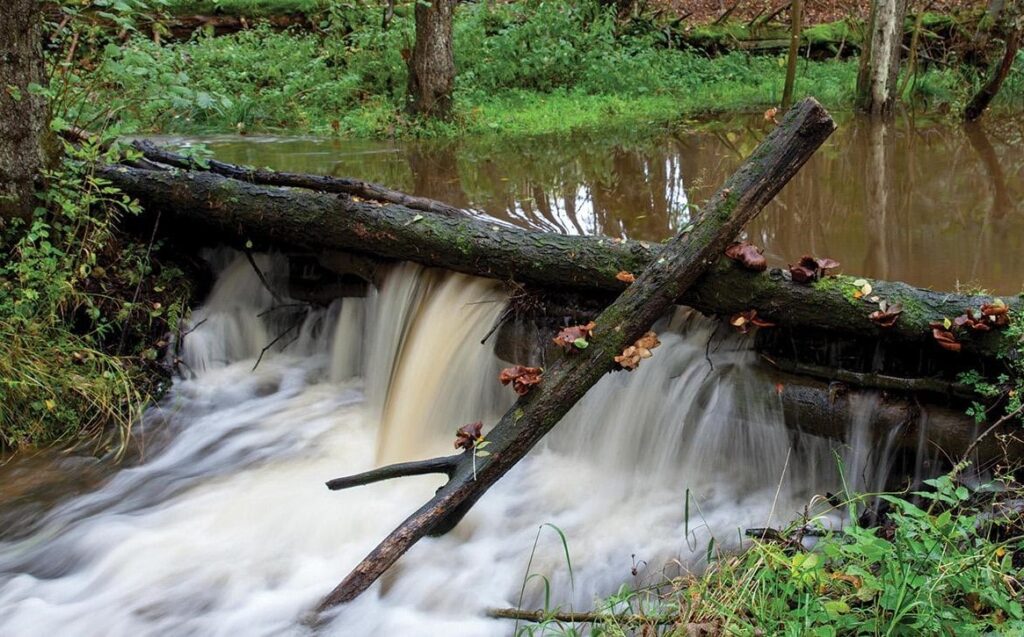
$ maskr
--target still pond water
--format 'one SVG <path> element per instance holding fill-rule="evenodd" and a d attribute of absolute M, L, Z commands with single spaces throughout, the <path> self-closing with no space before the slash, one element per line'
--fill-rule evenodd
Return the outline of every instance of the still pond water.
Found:
<path fill-rule="evenodd" d="M 797 261 L 804 253 L 835 258 L 847 273 L 906 282 L 938 289 L 978 286 L 1003 295 L 1019 292 L 1024 278 L 1024 121 L 1001 121 L 966 127 L 901 120 L 884 126 L 849 118 L 748 230 L 751 240 L 765 247 L 772 267 Z M 686 225 L 691 206 L 699 206 L 770 130 L 761 116 L 732 119 L 705 130 L 686 130 L 651 140 L 618 144 L 609 139 L 538 139 L 504 146 L 482 143 L 428 144 L 288 138 L 210 138 L 203 140 L 220 160 L 261 167 L 355 177 L 469 208 L 531 228 L 571 234 L 596 234 L 660 241 Z"/>

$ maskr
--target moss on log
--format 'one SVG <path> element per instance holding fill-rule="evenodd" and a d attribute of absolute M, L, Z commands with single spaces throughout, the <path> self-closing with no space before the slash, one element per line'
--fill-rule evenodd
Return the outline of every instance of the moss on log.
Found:
<path fill-rule="evenodd" d="M 626 287 L 615 275 L 622 271 L 638 273 L 661 255 L 663 245 L 597 236 L 570 236 L 526 230 L 476 217 L 435 213 L 399 205 L 361 201 L 345 195 L 258 185 L 203 171 L 142 169 L 123 166 L 99 167 L 99 174 L 130 195 L 139 199 L 149 212 L 161 212 L 163 224 L 193 240 L 242 244 L 248 241 L 280 249 L 304 251 L 347 250 L 392 259 L 408 260 L 476 275 L 557 289 L 573 289 L 614 294 Z M 722 258 L 678 301 L 708 314 L 728 315 L 750 309 L 783 327 L 824 329 L 835 333 L 912 341 L 940 353 L 932 338 L 929 322 L 952 318 L 993 298 L 988 296 L 933 291 L 898 282 L 871 280 L 872 295 L 903 305 L 904 311 L 894 326 L 882 329 L 868 318 L 877 305 L 856 297 L 855 276 L 830 276 L 812 285 L 795 284 L 781 269 L 753 274 Z M 973 332 L 962 336 L 963 352 L 991 358 L 1008 348 L 1003 330 L 985 333 Z M 1014 310 L 1021 306 L 1020 296 L 1002 298 Z"/>

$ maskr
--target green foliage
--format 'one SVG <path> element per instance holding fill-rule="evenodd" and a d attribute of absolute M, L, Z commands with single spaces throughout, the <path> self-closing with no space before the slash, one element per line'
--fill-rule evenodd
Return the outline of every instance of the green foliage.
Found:
<path fill-rule="evenodd" d="M 986 375 L 976 370 L 965 371 L 958 376 L 958 381 L 971 389 L 983 400 L 973 402 L 965 412 L 979 424 L 1004 418 L 1019 424 L 1024 422 L 1024 366 L 1024 311 L 1018 310 L 1010 313 L 1010 321 L 1003 340 L 1008 344 L 1005 350 L 999 352 L 998 357 L 1003 366 L 1002 370 L 997 373 Z"/>
<path fill-rule="evenodd" d="M 177 324 L 190 290 L 178 268 L 157 266 L 150 256 L 158 247 L 127 241 L 117 229 L 122 217 L 138 215 L 139 206 L 91 172 L 96 161 L 108 161 L 120 152 L 116 145 L 103 152 L 94 142 L 77 148 L 67 144 L 61 165 L 46 176 L 49 184 L 30 222 L 8 222 L 0 238 L 6 256 L 0 268 L 0 448 L 48 444 L 59 440 L 119 433 L 123 441 L 147 394 L 154 389 L 158 342 L 171 324 Z"/>
<path fill-rule="evenodd" d="M 625 24 L 616 21 L 613 9 L 594 0 L 460 3 L 455 19 L 456 121 L 447 123 L 413 121 L 404 113 L 408 53 L 413 47 L 414 22 L 409 6 L 403 4 L 387 31 L 381 26 L 381 7 L 373 3 L 281 0 L 315 7 L 322 32 L 276 32 L 266 25 L 221 38 L 198 34 L 186 42 L 160 45 L 143 36 L 97 48 L 88 73 L 76 69 L 71 99 L 77 121 L 94 120 L 101 105 L 117 99 L 117 120 L 136 131 L 185 132 L 283 130 L 356 136 L 418 135 L 451 137 L 466 133 L 501 133 L 505 135 L 560 133 L 606 126 L 659 126 L 689 114 L 762 109 L 780 102 L 785 57 L 734 52 L 711 58 L 697 51 L 668 47 L 658 21 L 646 18 Z M 852 105 L 857 60 L 802 61 L 798 70 L 796 98 L 812 93 L 833 111 Z M 905 98 L 924 108 L 956 110 L 982 78 L 970 70 L 930 67 L 909 81 Z M 219 11 L 232 6 L 245 13 L 277 6 L 252 0 L 218 0 Z M 997 104 L 1012 105 L 1024 98 L 1024 85 L 1011 77 Z M 852 28 L 844 22 L 808 28 L 813 37 L 829 37 Z M 188 2 L 169 0 L 176 13 Z"/>
<path fill-rule="evenodd" d="M 892 507 L 887 519 L 876 529 L 851 525 L 840 531 L 827 532 L 808 550 L 795 540 L 757 541 L 739 556 L 717 556 L 702 575 L 681 577 L 670 584 L 639 590 L 624 587 L 615 595 L 596 603 L 597 613 L 607 619 L 595 626 L 593 634 L 610 635 L 645 634 L 644 630 L 668 623 L 680 628 L 663 634 L 684 635 L 688 624 L 701 624 L 723 635 L 883 635 L 906 636 L 958 634 L 1019 634 L 1024 628 L 1024 609 L 1019 598 L 1022 559 L 1024 555 L 1019 514 L 993 515 L 997 502 L 1010 504 L 1020 497 L 1022 486 L 1008 478 L 974 489 L 958 483 L 951 474 L 926 482 L 929 490 L 911 494 L 923 507 L 902 496 L 883 494 L 879 498 Z M 524 634 L 578 634 L 579 627 L 548 620 L 524 630 Z M 782 538 L 797 538 L 805 523 L 781 532 Z M 863 504 L 869 496 L 861 496 L 848 504 Z"/>
<path fill-rule="evenodd" d="M 87 104 L 94 98 L 90 74 L 83 75 L 79 67 L 96 63 L 97 52 L 72 44 L 86 40 L 101 44 L 102 56 L 121 56 L 121 49 L 82 12 L 87 10 L 128 30 L 143 3 L 132 0 L 95 0 L 61 7 L 67 19 L 51 27 L 51 38 L 65 45 L 51 50 L 51 84 L 29 87 L 48 101 L 54 115 L 50 125 L 55 134 L 82 126 L 102 131 L 101 136 L 78 145 L 64 144 L 58 165 L 43 175 L 46 185 L 30 220 L 10 220 L 0 226 L 0 359 L 0 450 L 91 437 L 106 443 L 112 432 L 122 443 L 148 395 L 156 391 L 163 375 L 154 373 L 169 327 L 177 324 L 191 291 L 179 269 L 158 262 L 159 243 L 141 244 L 119 230 L 122 219 L 139 215 L 140 206 L 94 173 L 94 165 L 118 160 L 127 151 L 114 141 L 122 129 L 108 125 L 125 104 L 106 100 L 101 107 Z"/>

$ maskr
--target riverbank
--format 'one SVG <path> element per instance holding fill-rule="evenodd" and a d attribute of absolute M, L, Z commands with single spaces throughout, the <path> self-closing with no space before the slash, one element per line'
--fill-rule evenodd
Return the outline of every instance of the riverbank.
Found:
<path fill-rule="evenodd" d="M 613 128 L 650 129 L 675 125 L 685 118 L 737 112 L 761 112 L 780 103 L 784 77 L 785 55 L 774 50 L 760 54 L 733 51 L 715 55 L 697 49 L 672 47 L 657 22 L 626 28 L 610 12 L 590 4 L 526 3 L 460 5 L 455 22 L 456 114 L 452 122 L 415 122 L 404 113 L 406 74 L 404 55 L 412 39 L 413 20 L 399 13 L 387 30 L 382 29 L 377 9 L 337 9 L 324 19 L 320 33 L 297 30 L 279 32 L 266 25 L 219 37 L 196 36 L 185 42 L 159 44 L 142 36 L 98 52 L 82 86 L 76 120 L 91 121 L 95 106 L 115 99 L 125 103 L 116 115 L 126 132 L 171 133 L 280 132 L 362 138 L 397 137 L 455 138 L 464 135 L 531 136 Z M 979 70 L 970 66 L 932 64 L 904 80 L 904 106 L 920 112 L 956 115 L 982 80 Z M 812 94 L 833 111 L 852 110 L 858 58 L 839 55 L 824 59 L 802 59 L 797 69 L 796 98 Z M 992 109 L 1017 112 L 1024 106 L 1024 82 L 1016 68 Z M 713 37 L 731 37 L 732 27 L 725 23 Z"/>

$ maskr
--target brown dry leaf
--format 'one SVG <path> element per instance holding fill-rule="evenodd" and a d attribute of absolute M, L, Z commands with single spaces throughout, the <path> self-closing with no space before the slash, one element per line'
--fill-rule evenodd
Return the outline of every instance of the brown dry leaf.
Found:
<path fill-rule="evenodd" d="M 454 447 L 469 450 L 473 448 L 478 440 L 482 437 L 482 420 L 477 422 L 464 425 L 457 430 Z"/>
<path fill-rule="evenodd" d="M 762 255 L 763 249 L 744 241 L 731 244 L 724 253 L 726 257 L 739 263 L 746 269 L 753 271 L 760 272 L 767 269 L 767 264 L 765 259 Z"/>
<path fill-rule="evenodd" d="M 587 345 L 580 345 L 579 341 L 587 342 L 593 333 L 596 324 L 592 321 L 587 324 L 567 327 L 563 329 L 554 337 L 553 342 L 560 347 L 567 351 L 575 349 L 583 349 Z"/>
<path fill-rule="evenodd" d="M 625 271 L 621 271 L 616 275 L 616 279 L 622 282 L 630 284 L 635 281 L 635 277 L 632 273 Z"/>
<path fill-rule="evenodd" d="M 660 341 L 657 336 L 653 331 L 648 331 L 637 340 L 634 344 L 629 346 L 621 354 L 613 359 L 624 369 L 631 370 L 636 368 L 643 359 L 649 358 L 653 355 L 650 350 L 660 346 Z"/>
<path fill-rule="evenodd" d="M 542 379 L 543 369 L 536 367 L 526 367 L 521 365 L 517 365 L 502 370 L 499 375 L 499 380 L 503 386 L 511 383 L 517 394 L 524 395 L 529 392 L 531 387 L 540 383 Z"/>

